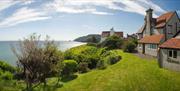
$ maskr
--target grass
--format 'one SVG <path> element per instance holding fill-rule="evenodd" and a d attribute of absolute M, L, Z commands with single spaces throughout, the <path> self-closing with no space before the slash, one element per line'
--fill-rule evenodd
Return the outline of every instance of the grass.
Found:
<path fill-rule="evenodd" d="M 62 87 L 56 90 L 59 91 L 108 91 L 180 91 L 180 73 L 167 70 L 159 68 L 155 59 L 153 60 L 149 60 L 140 58 L 132 54 L 127 53 L 123 53 L 123 52 L 119 50 L 118 53 L 122 56 L 122 60 L 116 64 L 113 65 L 104 70 L 94 70 L 90 72 L 83 74 L 78 75 L 78 78 L 68 82 L 64 83 Z"/>
<path fill-rule="evenodd" d="M 122 56 L 122 60 L 121 60 L 117 63 L 113 65 L 108 66 L 106 69 L 102 70 L 91 70 L 90 72 L 82 74 L 76 74 L 78 78 L 72 79 L 63 79 L 65 80 L 60 83 L 60 85 L 56 86 L 57 78 L 51 78 L 48 80 L 48 84 L 47 91 L 180 91 L 180 72 L 176 72 L 164 69 L 159 68 L 156 59 L 151 60 L 145 59 L 140 58 L 134 55 L 129 53 L 125 53 L 120 50 L 117 50 L 117 53 Z M 6 81 L 0 80 L 0 91 L 20 91 L 25 88 L 25 83 L 22 81 L 18 81 L 14 80 L 10 81 Z M 80 53 L 81 51 L 91 47 L 82 45 L 84 46 L 81 46 L 70 49 L 75 53 Z M 38 86 L 40 87 L 35 88 L 35 91 L 43 91 L 42 85 Z"/>

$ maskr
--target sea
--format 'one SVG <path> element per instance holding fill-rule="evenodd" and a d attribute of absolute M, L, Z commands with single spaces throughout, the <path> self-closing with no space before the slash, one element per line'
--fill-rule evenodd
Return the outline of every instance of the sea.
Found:
<path fill-rule="evenodd" d="M 12 46 L 14 47 L 18 46 L 19 42 L 17 41 L 0 41 L 0 60 L 4 61 L 14 66 L 16 66 L 17 61 L 17 57 L 13 54 L 12 50 Z M 58 45 L 58 49 L 62 51 L 66 51 L 66 50 L 71 48 L 74 47 L 85 44 L 86 43 L 71 41 L 56 41 L 54 42 Z"/>

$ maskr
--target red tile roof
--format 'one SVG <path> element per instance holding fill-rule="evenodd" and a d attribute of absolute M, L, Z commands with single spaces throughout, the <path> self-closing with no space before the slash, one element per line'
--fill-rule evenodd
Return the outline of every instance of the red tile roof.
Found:
<path fill-rule="evenodd" d="M 102 37 L 106 37 L 110 36 L 110 31 L 103 31 L 102 33 Z"/>
<path fill-rule="evenodd" d="M 106 37 L 110 36 L 110 31 L 103 31 L 102 33 L 102 37 Z M 123 37 L 123 32 L 115 32 L 115 35 L 119 37 Z"/>
<path fill-rule="evenodd" d="M 160 28 L 164 27 L 166 23 L 173 15 L 174 14 L 176 13 L 174 12 L 170 12 L 166 13 L 160 16 L 156 19 L 156 28 Z"/>
<path fill-rule="evenodd" d="M 176 38 L 172 38 L 168 40 L 167 41 L 160 45 L 160 48 L 169 48 L 180 49 L 180 39 Z"/>
<path fill-rule="evenodd" d="M 123 32 L 115 32 L 115 35 L 119 37 L 123 37 Z"/>
<path fill-rule="evenodd" d="M 146 36 L 139 40 L 139 43 L 146 43 L 159 44 L 160 42 L 164 37 L 164 35 L 162 34 L 158 35 L 156 35 Z"/>

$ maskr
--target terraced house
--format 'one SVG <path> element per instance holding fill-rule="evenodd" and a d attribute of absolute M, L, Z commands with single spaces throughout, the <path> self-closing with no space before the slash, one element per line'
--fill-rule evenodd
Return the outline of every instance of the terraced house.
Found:
<path fill-rule="evenodd" d="M 157 57 L 159 45 L 163 43 L 169 39 L 173 38 L 173 37 L 180 29 L 180 21 L 177 13 L 175 12 L 177 11 L 172 12 L 168 12 L 156 18 L 153 18 L 153 9 L 149 9 L 146 11 L 146 15 L 144 21 L 145 21 L 141 28 L 140 29 L 137 33 L 139 41 L 138 42 L 138 52 L 149 55 Z"/>

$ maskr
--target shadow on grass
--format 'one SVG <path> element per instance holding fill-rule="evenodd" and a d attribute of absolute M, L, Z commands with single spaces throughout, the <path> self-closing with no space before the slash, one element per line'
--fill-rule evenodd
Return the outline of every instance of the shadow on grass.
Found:
<path fill-rule="evenodd" d="M 62 77 L 61 81 L 63 82 L 67 82 L 75 79 L 79 76 L 75 75 L 72 75 L 70 76 L 66 76 Z"/>

